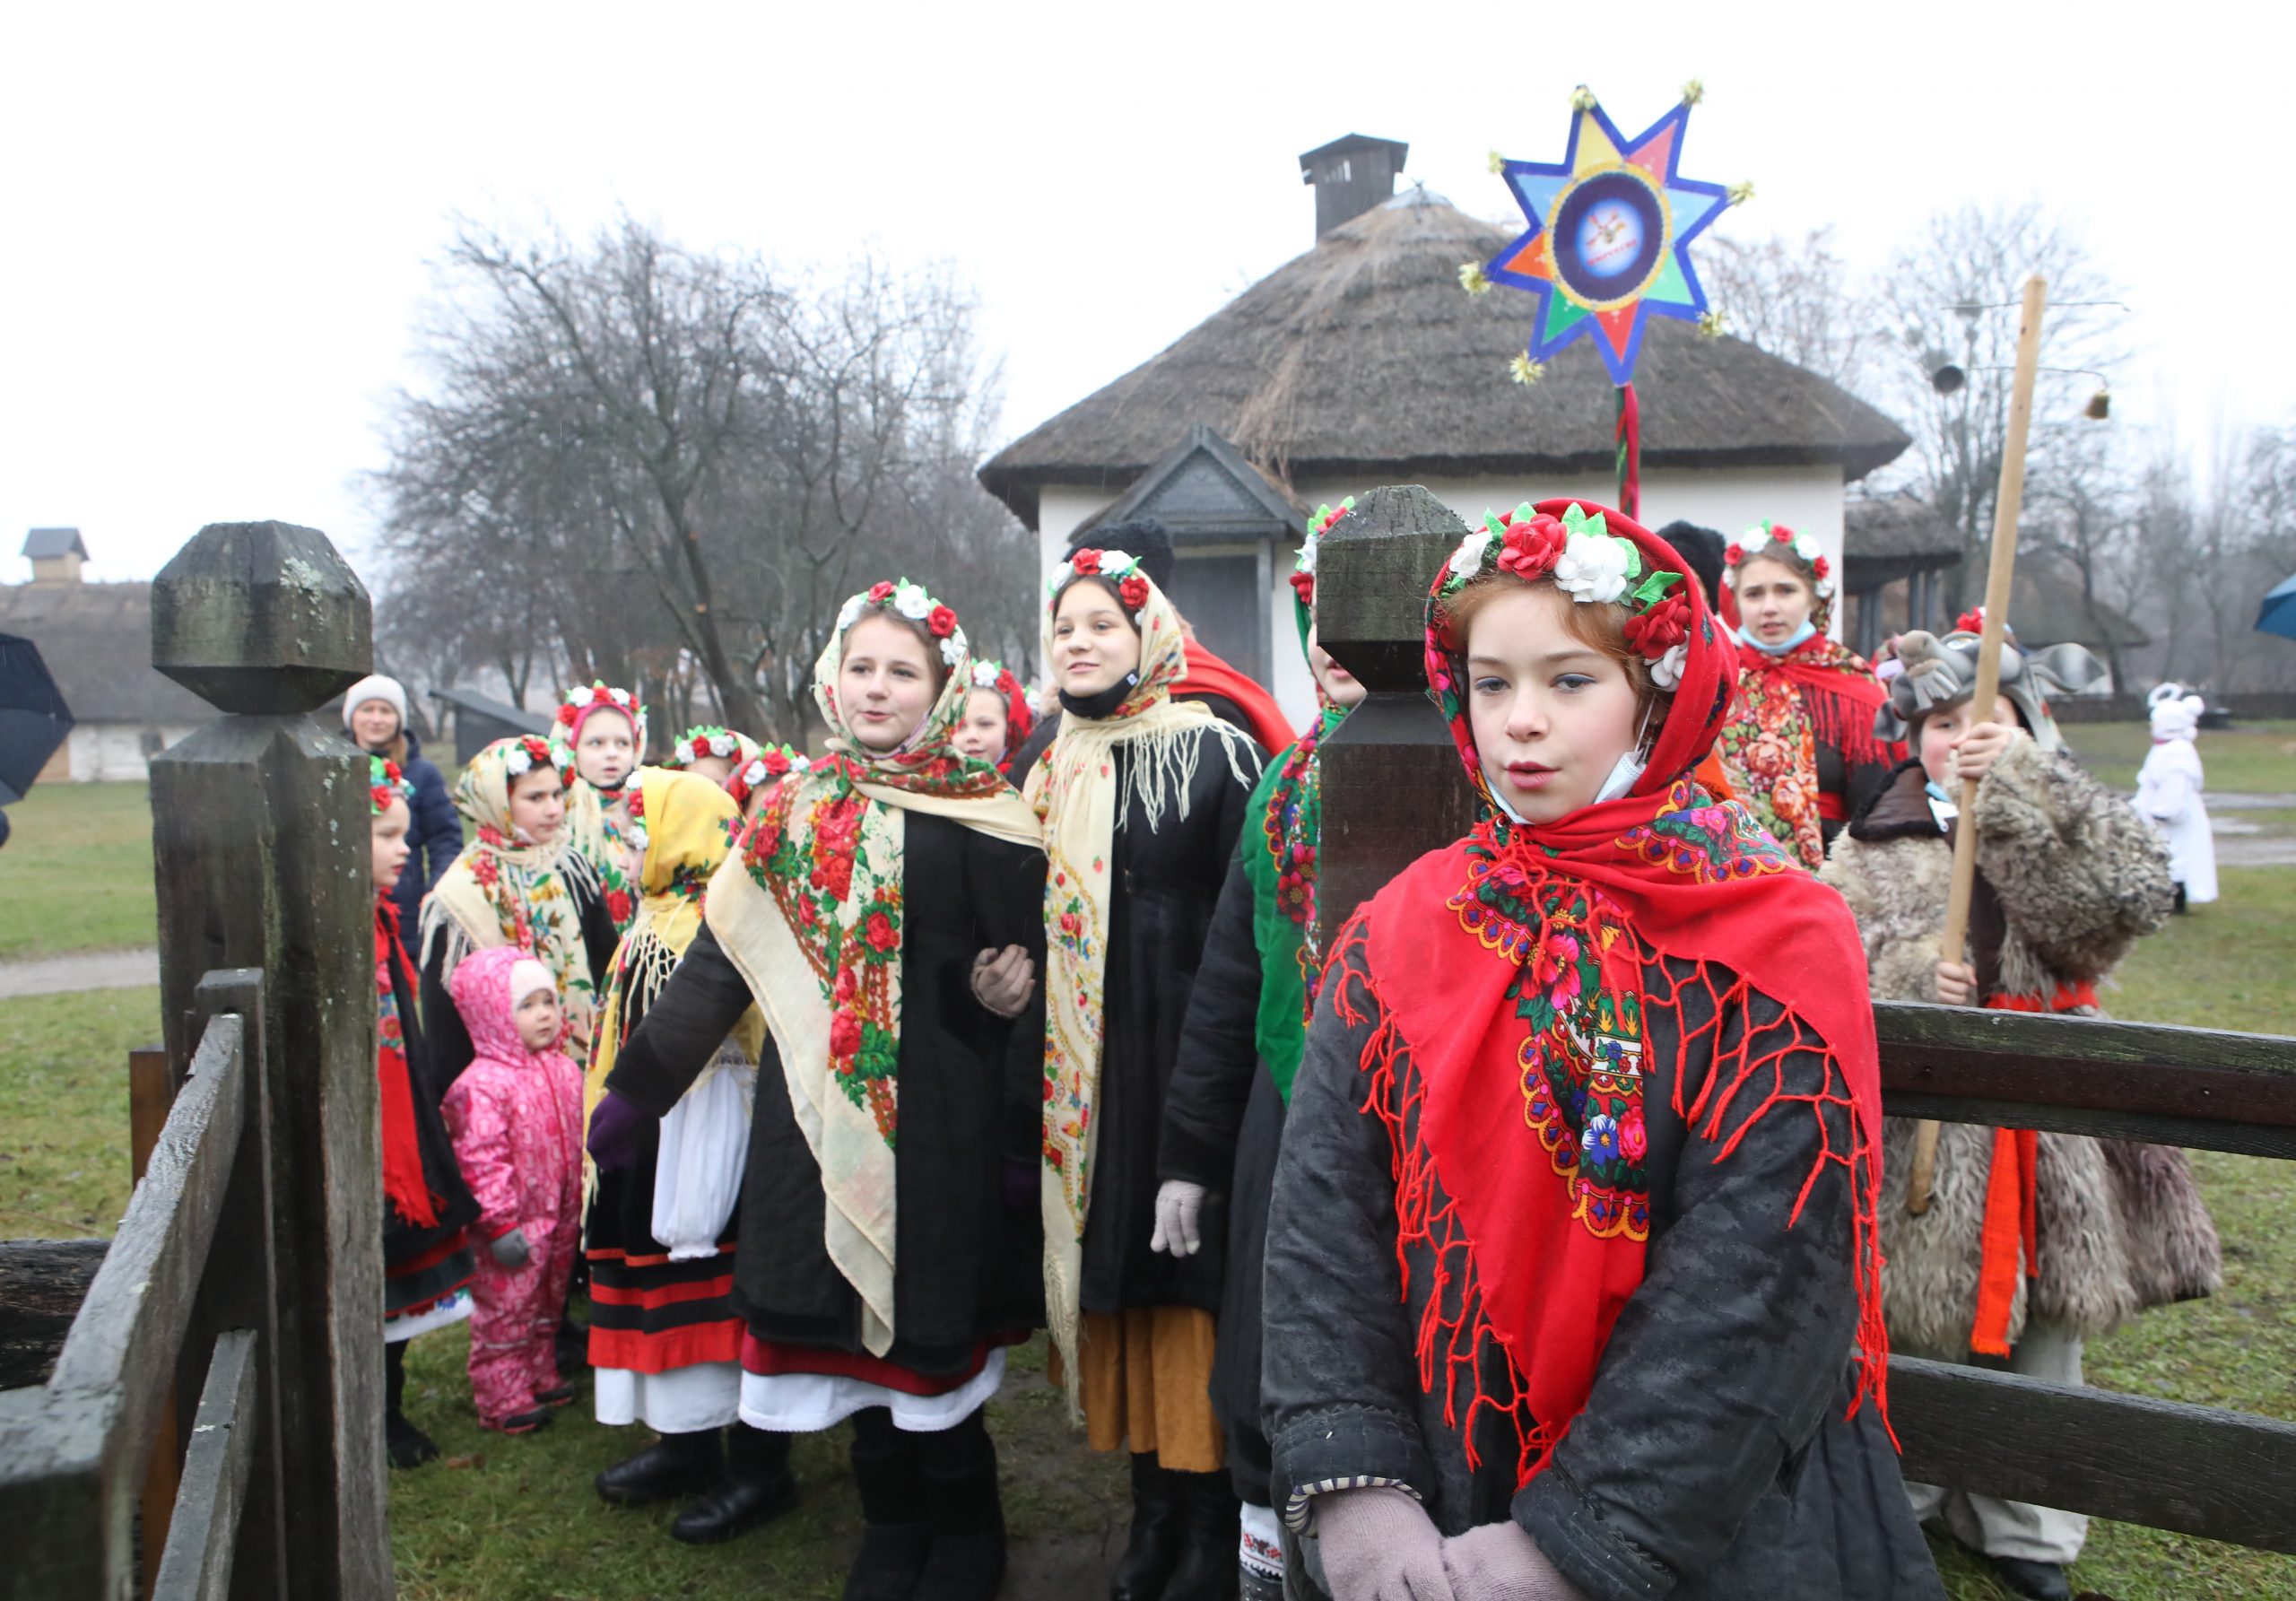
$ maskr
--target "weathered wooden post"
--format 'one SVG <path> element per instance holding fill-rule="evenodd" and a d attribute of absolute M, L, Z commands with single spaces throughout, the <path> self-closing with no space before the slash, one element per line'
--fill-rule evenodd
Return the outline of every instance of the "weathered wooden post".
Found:
<path fill-rule="evenodd" d="M 1424 486 L 1382 487 L 1358 497 L 1354 512 L 1336 524 L 1318 549 L 1317 597 L 1318 641 L 1368 688 L 1368 696 L 1323 745 L 1321 879 L 1318 899 L 1326 945 L 1349 914 L 1419 855 L 1464 835 L 1473 824 L 1473 796 L 1446 727 L 1427 697 L 1423 665 L 1424 603 L 1432 577 L 1469 529 Z"/>
<path fill-rule="evenodd" d="M 379 1155 L 366 759 L 309 714 L 370 668 L 371 607 L 362 584 L 321 532 L 272 521 L 204 527 L 158 575 L 152 593 L 153 665 L 224 714 L 151 763 L 164 1034 L 178 1078 L 185 1072 L 204 1020 L 197 986 L 212 969 L 260 969 L 259 1071 L 272 1126 L 268 1153 L 270 1239 L 216 1239 L 216 1257 L 246 1252 L 247 1279 L 276 1287 L 260 1397 L 278 1434 L 282 1503 L 251 1492 L 248 1535 L 267 1543 L 251 1520 L 283 1518 L 288 1592 L 314 1597 L 386 1597 L 394 1590 L 383 1487 Z"/>

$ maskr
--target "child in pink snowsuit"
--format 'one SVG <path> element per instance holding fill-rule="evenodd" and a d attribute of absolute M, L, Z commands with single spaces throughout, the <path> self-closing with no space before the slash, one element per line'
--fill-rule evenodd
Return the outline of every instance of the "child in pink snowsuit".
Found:
<path fill-rule="evenodd" d="M 491 1242 L 477 1257 L 469 1367 L 475 1403 L 484 1426 L 523 1434 L 550 1421 L 547 1407 L 572 1397 L 559 1378 L 553 1347 L 578 1243 L 582 1183 L 583 1088 L 578 1066 L 555 1047 L 561 1032 L 554 981 L 544 965 L 519 948 L 502 946 L 473 952 L 453 971 L 450 992 L 475 1049 L 474 1058 L 449 1089 L 442 1108 L 463 1175 L 481 1210 L 472 1236 Z"/>

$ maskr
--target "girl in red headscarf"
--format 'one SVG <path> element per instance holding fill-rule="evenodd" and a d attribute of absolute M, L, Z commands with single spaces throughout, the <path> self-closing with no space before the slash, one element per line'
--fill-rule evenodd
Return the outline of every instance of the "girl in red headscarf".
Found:
<path fill-rule="evenodd" d="M 1882 1405 L 1885 1362 L 1875 1231 L 1880 1109 L 1876 1051 L 1855 925 L 1739 804 L 1717 801 L 1691 777 L 1731 702 L 1735 660 L 1675 552 L 1616 513 L 1551 500 L 1469 535 L 1431 587 L 1426 640 L 1428 681 L 1486 814 L 1473 832 L 1408 866 L 1335 935 L 1290 1107 L 1266 1241 L 1264 1388 L 1278 1505 L 1336 1601 L 1432 1597 L 1939 1597 L 1943 1590 L 1907 1507 Z"/>
<path fill-rule="evenodd" d="M 1725 551 L 1725 604 L 1736 628 L 1739 708 L 1719 732 L 1720 756 L 1729 783 L 1766 829 L 1813 871 L 1823 864 L 1827 847 L 1856 812 L 1883 787 L 1904 753 L 1903 745 L 1877 737 L 1874 728 L 1885 695 L 1868 664 L 1827 634 L 1836 582 L 1816 539 L 1765 521 Z"/>

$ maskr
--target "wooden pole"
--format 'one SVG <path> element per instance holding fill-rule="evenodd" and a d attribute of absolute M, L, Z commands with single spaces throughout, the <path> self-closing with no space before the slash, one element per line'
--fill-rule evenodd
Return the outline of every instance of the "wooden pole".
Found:
<path fill-rule="evenodd" d="M 2007 430 L 1996 500 L 1976 681 L 1971 703 L 1971 722 L 1991 721 L 1997 698 L 2000 656 L 2011 597 L 2028 439 L 2046 299 L 2046 280 L 2035 274 L 2025 284 Z M 1939 948 L 1942 961 L 1963 961 L 1975 874 L 1975 831 L 1970 822 L 1978 781 L 1966 778 L 1961 781 L 1947 917 Z M 1926 1118 L 1919 1124 L 1905 1196 L 1909 1213 L 1926 1214 L 1931 1198 L 1940 1124 Z"/>
<path fill-rule="evenodd" d="M 177 1397 L 172 1388 L 159 1411 L 159 1422 L 142 1498 L 142 1593 L 147 1597 L 152 1595 L 165 1546 L 180 1477 L 182 1444 L 178 1432 Z M 164 1046 L 132 1049 L 129 1054 L 131 1162 L 132 1181 L 140 1185 L 178 1090 Z"/>

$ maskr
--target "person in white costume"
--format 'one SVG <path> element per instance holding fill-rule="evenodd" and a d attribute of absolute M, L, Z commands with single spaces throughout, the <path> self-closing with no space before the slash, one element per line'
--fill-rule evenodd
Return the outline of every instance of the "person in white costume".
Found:
<path fill-rule="evenodd" d="M 2205 703 L 2199 696 L 2185 694 L 2180 685 L 2170 683 L 2159 685 L 2148 698 L 2152 745 L 2139 772 L 2135 808 L 2159 826 L 2170 847 L 2171 875 L 2176 884 L 2176 911 L 2215 901 L 2218 895 L 2217 872 L 2210 824 L 2204 799 L 2204 768 L 2194 740 Z"/>

